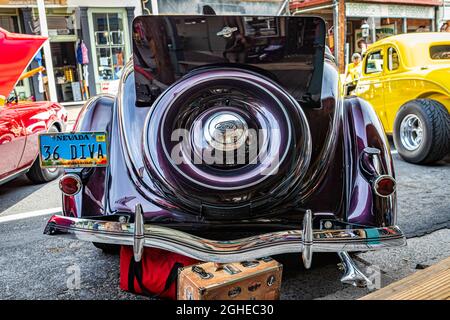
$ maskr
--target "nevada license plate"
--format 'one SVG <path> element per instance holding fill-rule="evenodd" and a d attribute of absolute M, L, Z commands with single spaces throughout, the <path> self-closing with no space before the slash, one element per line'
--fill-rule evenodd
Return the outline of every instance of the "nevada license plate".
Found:
<path fill-rule="evenodd" d="M 107 136 L 105 132 L 76 132 L 74 133 L 44 133 L 39 135 L 39 150 L 41 167 L 99 167 L 103 167 L 108 165 L 108 159 Z"/>

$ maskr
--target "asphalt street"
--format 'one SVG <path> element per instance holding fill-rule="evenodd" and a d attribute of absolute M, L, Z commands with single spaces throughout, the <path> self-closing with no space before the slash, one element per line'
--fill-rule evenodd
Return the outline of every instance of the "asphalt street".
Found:
<path fill-rule="evenodd" d="M 56 211 L 61 205 L 61 196 L 57 181 L 42 185 L 34 185 L 25 177 L 20 177 L 0 187 L 0 299 L 144 299 L 144 297 L 132 295 L 119 290 L 119 256 L 105 254 L 91 244 L 75 240 L 46 236 L 42 232 L 51 211 Z M 379 274 L 378 284 L 383 286 L 406 276 L 419 269 L 435 263 L 450 256 L 450 198 L 449 194 L 450 168 L 450 159 L 431 166 L 416 166 L 402 161 L 398 155 L 394 154 L 398 185 L 398 205 L 399 209 L 398 224 L 408 236 L 408 246 L 384 251 L 361 253 L 355 256 L 356 263 L 369 275 Z M 339 260 L 336 254 L 314 254 L 312 270 L 304 270 L 298 253 L 274 257 L 284 264 L 282 292 L 281 299 L 353 299 L 361 297 L 370 292 L 368 288 L 358 288 L 341 284 L 339 280 L 342 273 L 337 267 Z M 17 219 L 17 214 L 33 214 L 40 210 L 47 214 Z M 74 287 L 73 274 L 79 275 L 80 283 Z"/>

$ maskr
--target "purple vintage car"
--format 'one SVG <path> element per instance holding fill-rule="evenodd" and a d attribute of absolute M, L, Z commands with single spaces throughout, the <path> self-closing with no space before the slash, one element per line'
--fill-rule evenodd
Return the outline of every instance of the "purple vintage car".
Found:
<path fill-rule="evenodd" d="M 45 234 L 69 236 L 88 241 L 105 250 L 121 245 L 134 246 L 135 260 L 140 261 L 144 247 L 156 247 L 207 261 L 226 262 L 241 261 L 284 253 L 301 253 L 306 269 L 311 266 L 313 252 L 337 252 L 346 269 L 342 282 L 361 285 L 368 280 L 354 265 L 348 252 L 375 250 L 405 245 L 405 236 L 396 225 L 396 196 L 393 164 L 384 130 L 371 106 L 357 97 L 341 98 L 336 65 L 325 45 L 325 24 L 321 18 L 290 16 L 178 16 L 146 16 L 135 18 L 133 25 L 133 59 L 122 71 L 118 96 L 100 95 L 87 102 L 77 120 L 75 132 L 105 132 L 107 137 L 109 162 L 107 166 L 67 168 L 60 184 L 63 194 L 63 212 L 50 218 Z"/>

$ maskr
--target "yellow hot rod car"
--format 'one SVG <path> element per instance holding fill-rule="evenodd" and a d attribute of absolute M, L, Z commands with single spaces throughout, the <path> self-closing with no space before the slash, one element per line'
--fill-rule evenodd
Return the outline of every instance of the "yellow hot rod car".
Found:
<path fill-rule="evenodd" d="M 445 157 L 450 150 L 450 33 L 411 33 L 388 37 L 374 43 L 367 51 L 362 62 L 362 72 L 354 93 L 370 102 L 376 111 L 384 127 L 387 134 L 392 134 L 395 145 L 402 158 L 409 162 L 420 164 L 432 163 Z"/>

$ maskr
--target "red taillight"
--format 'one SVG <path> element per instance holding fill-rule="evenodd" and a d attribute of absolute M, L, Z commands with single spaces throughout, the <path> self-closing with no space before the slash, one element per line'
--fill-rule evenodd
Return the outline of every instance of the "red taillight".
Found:
<path fill-rule="evenodd" d="M 76 194 L 81 190 L 82 184 L 81 180 L 79 176 L 74 174 L 67 174 L 63 176 L 62 176 L 59 182 L 59 186 L 61 191 L 66 195 L 67 195 L 71 196 Z"/>
<path fill-rule="evenodd" d="M 375 193 L 380 196 L 385 197 L 389 196 L 393 193 L 394 193 L 396 186 L 396 182 L 394 178 L 390 176 L 386 175 L 382 175 L 375 179 L 373 186 Z"/>

